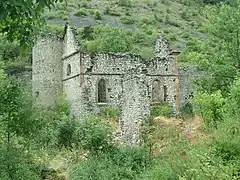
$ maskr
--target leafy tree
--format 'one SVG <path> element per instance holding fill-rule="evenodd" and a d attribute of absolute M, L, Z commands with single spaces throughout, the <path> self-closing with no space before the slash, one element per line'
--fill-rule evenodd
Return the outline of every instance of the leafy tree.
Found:
<path fill-rule="evenodd" d="M 223 115 L 224 119 L 228 119 L 230 116 L 232 119 L 236 119 L 236 121 L 239 121 L 240 113 L 240 78 L 238 78 L 235 82 L 230 88 L 230 90 L 228 96 L 226 100 L 226 102 L 223 108 Z"/>
<path fill-rule="evenodd" d="M 30 100 L 24 90 L 21 84 L 16 78 L 12 77 L 7 77 L 2 70 L 0 73 L 0 155 L 1 153 L 0 159 L 2 163 L 0 169 L 0 174 L 1 178 L 6 179 L 37 179 L 33 172 L 30 170 L 30 166 L 27 162 L 29 158 L 26 150 L 29 150 L 29 146 L 30 140 L 37 131 L 39 127 L 38 126 L 38 121 L 36 121 L 33 115 L 33 111 L 32 104 Z"/>
<path fill-rule="evenodd" d="M 26 44 L 28 42 L 31 32 L 33 32 L 35 26 L 38 25 L 43 22 L 43 18 L 42 20 L 41 15 L 45 7 L 51 8 L 54 4 L 55 3 L 59 1 L 64 1 L 62 0 L 32 0 L 28 1 L 24 0 L 2 0 L 4 1 L 0 1 L 0 33 L 7 35 L 8 39 L 8 40 L 12 41 L 16 39 L 19 40 L 22 44 Z"/>
<path fill-rule="evenodd" d="M 198 81 L 198 84 L 201 89 L 209 93 L 219 90 L 221 90 L 224 96 L 225 96 L 228 91 L 230 86 L 238 75 L 240 70 L 240 11 L 239 13 L 240 5 L 240 0 L 235 0 L 231 2 L 234 6 L 226 4 L 222 4 L 218 6 L 215 6 L 210 9 L 211 11 L 210 24 L 207 28 L 209 33 L 210 33 L 208 39 L 202 40 L 193 40 L 189 42 L 187 52 L 185 54 L 183 59 L 185 58 L 194 63 L 198 65 L 201 70 L 205 71 L 206 75 Z"/>
<path fill-rule="evenodd" d="M 230 61 L 229 63 L 232 63 L 235 68 L 239 71 L 240 69 L 240 10 L 239 12 L 240 6 L 240 2 L 239 0 L 235 0 L 232 2 L 234 6 L 223 4 L 219 7 L 217 7 L 215 14 L 215 16 L 212 21 L 213 25 L 211 28 L 211 31 L 214 36 L 215 37 L 219 39 L 220 44 L 220 48 L 225 49 L 226 49 L 226 54 Z"/>
<path fill-rule="evenodd" d="M 6 76 L 0 80 L 0 111 L 1 129 L 6 133 L 3 133 L 3 134 L 9 142 L 11 137 L 16 136 L 27 137 L 37 130 L 36 126 L 36 122 L 38 122 L 32 119 L 32 111 L 31 102 L 26 98 L 27 96 L 20 83 L 15 78 L 11 77 L 6 77 Z"/>
<path fill-rule="evenodd" d="M 222 108 L 225 102 L 225 100 L 222 96 L 221 91 L 217 91 L 211 94 L 203 93 L 199 93 L 194 100 L 197 108 L 196 107 L 195 112 L 201 114 L 204 119 L 206 124 L 209 125 L 213 125 L 216 127 L 217 127 L 217 123 L 222 120 Z"/>

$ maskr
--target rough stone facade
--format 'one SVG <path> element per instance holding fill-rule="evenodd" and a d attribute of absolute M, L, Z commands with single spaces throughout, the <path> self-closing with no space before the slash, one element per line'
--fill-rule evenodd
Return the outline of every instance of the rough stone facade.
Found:
<path fill-rule="evenodd" d="M 151 105 L 161 103 L 166 103 L 171 106 L 175 115 L 179 114 L 181 96 L 180 93 L 178 68 L 176 62 L 177 53 L 169 51 L 167 43 L 161 36 L 157 39 L 155 57 L 148 61 L 144 61 L 140 56 L 129 53 L 89 53 L 79 52 L 77 43 L 72 29 L 68 24 L 65 28 L 65 34 L 62 40 L 57 38 L 49 37 L 42 37 L 38 39 L 33 49 L 33 94 L 39 103 L 48 106 L 53 104 L 61 93 L 65 93 L 71 108 L 72 114 L 79 117 L 83 117 L 89 113 L 99 113 L 103 107 L 110 106 L 120 107 L 120 117 L 119 124 L 123 140 L 129 144 L 139 144 L 139 130 L 142 122 L 148 119 Z"/>

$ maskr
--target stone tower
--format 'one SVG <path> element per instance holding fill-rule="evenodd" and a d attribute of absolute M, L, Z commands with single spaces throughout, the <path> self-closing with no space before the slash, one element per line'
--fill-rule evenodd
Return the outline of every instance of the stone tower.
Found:
<path fill-rule="evenodd" d="M 63 44 L 61 39 L 55 36 L 49 37 L 40 36 L 37 40 L 33 48 L 32 53 L 33 58 L 32 71 L 33 71 L 32 78 L 32 86 L 33 97 L 35 97 L 37 101 L 40 105 L 44 105 L 46 107 L 53 105 L 56 101 L 59 96 L 62 92 L 62 63 L 63 47 L 62 49 Z"/>

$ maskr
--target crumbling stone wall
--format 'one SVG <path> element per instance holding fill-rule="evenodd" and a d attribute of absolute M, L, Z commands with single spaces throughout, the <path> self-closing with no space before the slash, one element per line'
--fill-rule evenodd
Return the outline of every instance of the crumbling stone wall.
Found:
<path fill-rule="evenodd" d="M 138 56 L 130 53 L 102 53 L 92 54 L 77 52 L 63 60 L 63 91 L 67 94 L 67 98 L 71 106 L 72 112 L 74 115 L 82 117 L 89 113 L 99 113 L 101 109 L 107 106 L 116 106 L 120 108 L 120 126 L 123 139 L 130 144 L 134 144 L 139 143 L 139 130 L 141 123 L 149 118 L 150 111 L 150 107 L 152 104 L 152 88 L 154 80 L 158 80 L 162 89 L 159 93 L 160 95 L 163 91 L 163 87 L 166 86 L 167 90 L 167 95 L 165 102 L 172 106 L 175 113 L 177 113 L 176 102 L 176 86 L 175 82 L 177 75 L 171 65 L 175 61 L 172 59 L 163 59 L 157 58 L 153 59 L 149 62 L 146 62 Z M 98 102 L 98 84 L 100 80 L 104 80 L 106 88 L 106 102 Z M 68 65 L 71 65 L 71 73 L 68 75 Z"/>
<path fill-rule="evenodd" d="M 138 74 L 132 73 L 130 72 L 124 76 L 123 85 L 123 97 L 121 103 L 120 109 L 121 109 L 120 121 L 121 133 L 124 140 L 126 142 L 130 145 L 135 145 L 140 143 L 140 128 L 143 122 L 147 120 L 150 114 L 150 102 L 148 98 L 147 81 L 146 75 L 142 74 Z"/>
<path fill-rule="evenodd" d="M 70 26 L 66 25 L 64 29 L 64 32 L 65 36 L 63 38 L 63 56 L 62 54 L 63 58 L 64 58 L 76 52 L 78 48 L 77 42 L 75 37 L 74 36 L 73 30 Z"/>
<path fill-rule="evenodd" d="M 150 114 L 150 106 L 156 103 L 166 103 L 172 106 L 174 114 L 178 114 L 178 104 L 177 100 L 178 92 L 178 70 L 176 64 L 176 55 L 171 53 L 165 40 L 161 37 L 157 40 L 156 49 L 156 54 L 154 58 L 148 61 L 144 61 L 140 56 L 130 53 L 85 53 L 77 51 L 77 43 L 74 37 L 74 33 L 70 27 L 66 25 L 65 30 L 65 35 L 62 40 L 49 38 L 44 38 L 38 41 L 34 47 L 33 52 L 33 92 L 39 92 L 38 96 L 38 100 L 44 104 L 53 104 L 58 95 L 63 92 L 66 96 L 71 108 L 72 114 L 83 119 L 89 113 L 99 113 L 105 106 L 116 106 L 120 108 L 120 119 L 119 123 L 123 140 L 128 144 L 133 145 L 139 143 L 140 127 L 143 121 L 147 120 Z M 153 103 L 153 85 L 156 80 L 159 86 L 156 93 L 159 93 L 159 101 Z M 104 95 L 104 100 L 99 101 L 98 95 Z M 99 82 L 102 82 L 101 87 L 106 90 L 99 89 Z"/>

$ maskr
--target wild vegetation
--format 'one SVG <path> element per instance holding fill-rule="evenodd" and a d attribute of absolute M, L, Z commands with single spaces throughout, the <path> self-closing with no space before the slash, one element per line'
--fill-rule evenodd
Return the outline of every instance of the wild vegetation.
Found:
<path fill-rule="evenodd" d="M 42 15 L 51 22 L 46 32 L 59 29 L 59 25 L 55 25 L 58 20 L 68 19 L 69 12 L 73 12 L 74 16 L 82 19 L 95 20 L 102 24 L 78 29 L 79 37 L 84 40 L 81 48 L 86 51 L 130 51 L 142 54 L 146 59 L 153 54 L 153 46 L 158 26 L 173 44 L 185 41 L 186 46 L 180 58 L 182 65 L 196 65 L 199 69 L 204 71 L 204 76 L 196 80 L 198 87 L 196 95 L 182 113 L 183 120 L 175 120 L 170 117 L 171 111 L 167 105 L 156 106 L 152 109 L 150 118 L 142 128 L 142 144 L 138 147 L 126 147 L 120 144 L 114 136 L 117 129 L 119 110 L 113 107 L 106 107 L 99 115 L 93 115 L 81 120 L 71 116 L 69 108 L 62 95 L 57 104 L 50 109 L 43 109 L 35 105 L 28 88 L 18 77 L 8 76 L 4 70 L 6 65 L 23 66 L 30 63 L 30 52 L 22 50 L 18 40 L 31 35 L 22 32 L 6 29 L 6 27 L 16 27 L 16 22 L 21 24 L 31 20 L 29 32 L 34 33 L 32 25 L 40 18 L 39 13 L 32 19 L 29 19 L 29 7 L 41 8 L 51 5 L 44 1 L 36 1 L 39 5 L 28 4 L 24 1 L 8 1 L 0 2 L 1 18 L 0 31 L 7 33 L 7 37 L 2 35 L 0 43 L 0 177 L 4 180 L 28 180 L 53 179 L 57 180 L 72 179 L 94 180 L 103 179 L 111 179 L 115 180 L 132 179 L 156 180 L 161 179 L 185 180 L 190 179 L 203 180 L 207 179 L 211 180 L 222 179 L 240 179 L 240 79 L 239 75 L 240 63 L 239 57 L 240 39 L 240 1 L 198 0 L 161 1 L 147 0 L 138 2 L 133 0 L 103 1 L 68 1 L 68 3 L 57 3 L 54 11 L 47 11 Z M 112 23 L 112 17 L 123 24 L 114 27 L 101 25 L 108 20 Z M 25 11 L 28 15 L 17 18 Z M 10 8 L 20 3 L 16 8 Z"/>

